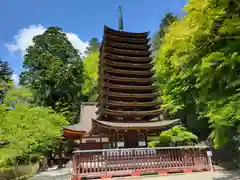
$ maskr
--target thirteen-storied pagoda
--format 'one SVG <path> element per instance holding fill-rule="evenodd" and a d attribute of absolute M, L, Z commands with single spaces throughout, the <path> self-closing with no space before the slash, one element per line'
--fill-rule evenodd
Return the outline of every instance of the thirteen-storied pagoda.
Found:
<path fill-rule="evenodd" d="M 148 32 L 140 33 L 132 33 L 122 31 L 123 29 L 122 16 L 119 23 L 119 30 L 114 30 L 105 26 L 103 39 L 100 50 L 99 65 L 99 95 L 96 105 L 91 105 L 92 111 L 88 110 L 91 115 L 86 115 L 87 112 L 81 111 L 86 114 L 82 116 L 79 124 L 64 129 L 67 135 L 74 131 L 76 133 L 82 131 L 85 120 L 92 121 L 91 126 L 84 136 L 92 139 L 88 143 L 93 143 L 93 137 L 95 137 L 95 143 L 98 144 L 103 143 L 95 147 L 125 148 L 146 147 L 147 145 L 147 136 L 151 134 L 157 134 L 161 131 L 169 128 L 179 122 L 179 120 L 164 120 L 161 116 L 160 103 L 158 99 L 159 93 L 153 86 L 154 81 L 151 60 L 149 45 Z M 107 137 L 107 141 L 103 142 L 102 143 L 101 136 Z M 101 140 L 96 139 L 97 135 Z M 95 115 L 93 110 L 96 110 Z M 85 146 L 88 141 L 85 141 Z"/>

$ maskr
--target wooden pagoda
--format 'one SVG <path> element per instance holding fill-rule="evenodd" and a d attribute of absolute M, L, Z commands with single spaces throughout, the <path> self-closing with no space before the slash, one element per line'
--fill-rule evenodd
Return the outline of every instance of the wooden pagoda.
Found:
<path fill-rule="evenodd" d="M 211 156 L 206 153 L 208 147 L 176 147 L 154 148 L 147 148 L 148 137 L 152 135 L 156 136 L 160 132 L 173 126 L 179 123 L 179 120 L 164 120 L 158 99 L 159 92 L 153 85 L 154 81 L 149 46 L 148 33 L 132 33 L 123 31 L 123 23 L 121 9 L 119 8 L 120 15 L 119 24 L 119 31 L 111 29 L 105 26 L 103 39 L 100 50 L 99 63 L 99 96 L 96 104 L 82 106 L 81 120 L 78 124 L 65 128 L 66 135 L 73 137 L 76 134 L 82 133 L 80 140 L 80 150 L 73 151 L 73 172 L 71 178 L 73 180 L 88 178 L 107 178 L 131 175 L 132 176 L 140 176 L 141 174 L 152 173 L 166 174 L 169 172 L 187 172 L 209 170 L 214 170 L 211 161 Z M 88 131 L 84 126 L 84 122 L 90 122 Z M 85 144 L 82 142 L 85 137 Z"/>
<path fill-rule="evenodd" d="M 79 123 L 68 127 L 64 128 L 64 136 L 68 138 L 80 138 L 81 149 L 99 149 L 99 147 L 106 148 L 127 148 L 146 147 L 149 135 L 156 136 L 161 131 L 169 128 L 179 123 L 179 120 L 164 120 L 160 108 L 160 101 L 158 100 L 159 92 L 153 85 L 154 81 L 152 68 L 153 68 L 148 35 L 148 32 L 138 33 L 127 32 L 123 31 L 123 22 L 121 8 L 119 8 L 120 15 L 119 22 L 119 30 L 114 30 L 104 25 L 104 35 L 100 50 L 99 63 L 99 94 L 96 105 L 94 104 L 82 105 L 81 110 L 81 118 Z M 85 139 L 83 144 L 82 138 Z"/>
<path fill-rule="evenodd" d="M 148 32 L 140 33 L 133 33 L 114 30 L 105 26 L 103 39 L 100 50 L 99 65 L 99 94 L 97 102 L 98 111 L 96 112 L 97 116 L 93 121 L 93 127 L 90 134 L 109 134 L 112 149 L 122 147 L 127 148 L 146 147 L 148 134 L 156 133 L 172 126 L 179 122 L 178 120 L 173 120 L 167 121 L 161 119 L 160 101 L 157 100 L 159 93 L 157 89 L 153 86 L 154 81 L 151 60 L 149 48 Z"/>

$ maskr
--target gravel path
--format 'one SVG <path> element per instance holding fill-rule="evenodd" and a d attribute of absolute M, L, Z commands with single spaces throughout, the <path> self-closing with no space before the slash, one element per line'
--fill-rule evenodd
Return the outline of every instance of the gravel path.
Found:
<path fill-rule="evenodd" d="M 235 171 L 226 171 L 220 170 L 222 171 L 210 172 L 188 173 L 186 174 L 179 174 L 159 175 L 144 176 L 138 177 L 131 177 L 117 178 L 113 178 L 110 180 L 240 180 L 240 173 L 239 173 Z M 70 180 L 70 176 L 69 169 L 65 168 L 67 169 L 62 169 L 49 171 L 43 172 L 29 179 L 30 180 Z"/>
<path fill-rule="evenodd" d="M 223 172 L 201 172 L 197 173 L 179 174 L 173 174 L 162 176 L 148 176 L 136 177 L 116 178 L 111 179 L 113 180 L 125 180 L 129 179 L 134 180 L 240 180 L 240 173 L 228 171 L 227 172 L 221 171 Z"/>
<path fill-rule="evenodd" d="M 29 179 L 30 180 L 70 180 L 70 169 L 68 168 L 65 168 L 61 169 L 54 169 L 42 172 Z"/>

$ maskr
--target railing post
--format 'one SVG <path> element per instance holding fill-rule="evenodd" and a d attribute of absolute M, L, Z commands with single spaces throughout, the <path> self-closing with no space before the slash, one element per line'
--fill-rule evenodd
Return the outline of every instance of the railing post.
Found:
<path fill-rule="evenodd" d="M 106 171 L 107 170 L 107 166 L 109 165 L 107 165 L 108 161 L 108 158 L 106 157 L 110 156 L 110 153 L 108 153 L 109 150 L 105 151 L 104 151 L 103 155 L 104 153 L 104 170 Z"/>
<path fill-rule="evenodd" d="M 136 168 L 137 167 L 136 152 L 133 148 L 132 153 L 130 154 L 130 158 L 132 156 L 133 162 L 134 162 L 134 169 L 136 171 L 137 168 Z M 132 155 L 131 155 L 132 154 Z"/>
<path fill-rule="evenodd" d="M 212 172 L 214 172 L 213 164 L 212 161 L 212 157 L 211 159 L 212 155 L 212 151 L 211 150 L 207 150 L 207 156 L 209 164 L 211 171 Z"/>

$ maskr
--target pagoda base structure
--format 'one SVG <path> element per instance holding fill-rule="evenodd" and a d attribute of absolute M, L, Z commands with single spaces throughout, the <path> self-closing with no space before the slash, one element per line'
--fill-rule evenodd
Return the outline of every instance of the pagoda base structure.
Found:
<path fill-rule="evenodd" d="M 112 122 L 95 120 L 97 108 L 95 102 L 91 103 L 87 102 L 81 104 L 81 115 L 80 120 L 78 124 L 68 126 L 63 129 L 63 136 L 69 140 L 74 140 L 78 144 L 76 149 L 86 150 L 99 149 L 124 148 L 140 148 L 147 147 L 148 142 L 154 137 L 158 136 L 159 133 L 172 127 L 175 125 L 180 124 L 180 120 L 167 120 L 148 122 Z"/>
<path fill-rule="evenodd" d="M 161 132 L 170 128 L 180 123 L 181 122 L 177 119 L 178 120 L 168 120 L 152 122 L 126 122 L 123 123 L 119 122 L 112 122 L 93 120 L 93 128 L 90 133 L 95 132 L 93 133 L 98 134 L 99 132 L 103 133 L 107 135 L 109 139 L 109 148 L 141 148 L 146 147 L 148 146 L 148 142 L 154 137 L 158 136 Z"/>
<path fill-rule="evenodd" d="M 98 95 L 97 102 L 93 104 L 84 103 L 81 109 L 81 116 L 79 124 L 64 128 L 64 135 L 69 138 L 72 137 L 79 138 L 80 149 L 123 148 L 130 148 L 147 147 L 148 142 L 152 136 L 158 136 L 160 132 L 168 129 L 175 125 L 180 123 L 180 120 L 165 120 L 161 109 L 160 108 L 159 91 L 154 85 L 154 74 L 149 42 L 148 32 L 136 33 L 120 31 L 114 30 L 104 25 L 104 34 L 100 49 L 98 67 Z"/>

